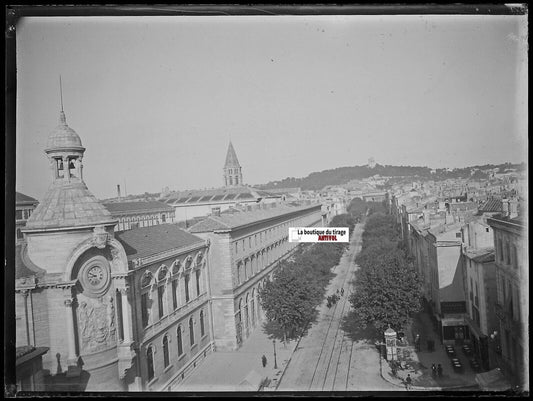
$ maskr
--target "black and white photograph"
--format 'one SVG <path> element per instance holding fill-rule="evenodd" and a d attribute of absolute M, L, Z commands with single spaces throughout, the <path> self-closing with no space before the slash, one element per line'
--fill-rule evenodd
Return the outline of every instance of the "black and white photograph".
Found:
<path fill-rule="evenodd" d="M 528 6 L 519 3 L 494 5 L 356 6 L 179 6 L 6 6 L 5 263 L 5 397 L 158 393 L 159 397 L 223 394 L 262 396 L 303 395 L 315 396 L 496 394 L 528 396 L 529 392 L 528 113 Z"/>

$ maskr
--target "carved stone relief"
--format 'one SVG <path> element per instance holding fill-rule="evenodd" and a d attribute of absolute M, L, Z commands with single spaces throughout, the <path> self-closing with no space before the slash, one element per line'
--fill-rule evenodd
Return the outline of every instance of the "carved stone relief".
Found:
<path fill-rule="evenodd" d="M 116 345 L 115 301 L 113 297 L 109 295 L 98 299 L 84 298 L 80 299 L 77 313 L 80 353 L 84 354 L 97 352 L 111 347 Z"/>

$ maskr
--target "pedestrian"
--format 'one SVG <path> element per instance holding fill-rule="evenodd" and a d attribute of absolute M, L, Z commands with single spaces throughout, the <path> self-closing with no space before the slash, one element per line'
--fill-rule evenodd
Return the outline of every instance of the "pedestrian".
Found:
<path fill-rule="evenodd" d="M 267 364 L 267 359 L 265 355 L 263 355 L 261 359 L 262 359 L 262 363 L 264 369 L 265 368 Z"/>
<path fill-rule="evenodd" d="M 432 364 L 432 368 L 431 366 L 432 372 L 432 376 L 435 377 L 437 376 L 437 368 L 435 364 Z"/>
<path fill-rule="evenodd" d="M 412 382 L 412 380 L 410 376 L 410 374 L 408 374 L 405 380 L 406 385 L 406 389 L 409 390 L 410 390 Z"/>
<path fill-rule="evenodd" d="M 437 371 L 438 376 L 441 377 L 442 377 L 443 369 L 441 365 L 442 364 L 438 364 Z"/>
<path fill-rule="evenodd" d="M 344 290 L 345 289 L 341 288 L 341 296 L 345 295 L 344 294 Z"/>
<path fill-rule="evenodd" d="M 420 351 L 420 338 L 419 334 L 417 334 L 415 340 L 415 346 L 417 351 Z"/>

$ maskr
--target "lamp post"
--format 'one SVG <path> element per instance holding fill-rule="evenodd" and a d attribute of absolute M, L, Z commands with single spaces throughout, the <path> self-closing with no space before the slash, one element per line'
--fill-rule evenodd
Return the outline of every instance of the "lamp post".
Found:
<path fill-rule="evenodd" d="M 276 354 L 275 339 L 273 339 L 274 356 L 274 369 L 278 369 L 277 364 Z"/>

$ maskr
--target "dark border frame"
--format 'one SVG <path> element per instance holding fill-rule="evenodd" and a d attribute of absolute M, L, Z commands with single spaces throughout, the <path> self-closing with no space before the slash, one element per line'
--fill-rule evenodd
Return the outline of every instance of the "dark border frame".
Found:
<path fill-rule="evenodd" d="M 11 240 L 15 231 L 16 145 L 16 95 L 17 91 L 16 70 L 16 24 L 21 17 L 84 16 L 232 16 L 253 15 L 257 16 L 282 15 L 448 15 L 524 15 L 528 13 L 528 3 L 498 4 L 417 4 L 412 5 L 400 4 L 351 4 L 341 5 L 304 3 L 287 5 L 271 4 L 182 5 L 170 4 L 151 5 L 141 4 L 119 5 L 55 5 L 7 5 L 4 10 L 5 14 L 5 131 L 4 142 L 5 172 L 4 176 L 5 200 L 4 248 L 5 252 L 4 289 L 4 397 L 17 397 L 15 362 L 15 326 L 9 323 L 15 320 L 14 295 L 15 270 L 11 268 L 15 261 L 15 243 Z M 180 393 L 157 394 L 188 396 L 212 395 L 237 397 L 258 396 L 257 393 Z M 17 396 L 50 396 L 52 393 L 25 393 L 19 392 Z M 123 393 L 130 397 L 144 397 L 158 393 Z M 360 395 L 360 393 L 329 393 L 325 396 L 335 396 Z M 298 394 L 305 396 L 313 395 L 324 397 L 324 393 L 303 392 Z M 54 393 L 58 397 L 73 395 L 66 393 Z M 86 396 L 97 395 L 97 393 L 79 393 Z M 280 396 L 294 393 L 275 392 Z M 383 396 L 392 395 L 385 392 L 379 392 Z M 463 391 L 454 395 L 465 395 Z M 422 393 L 427 396 L 432 393 Z M 455 393 L 445 393 L 450 396 Z"/>

